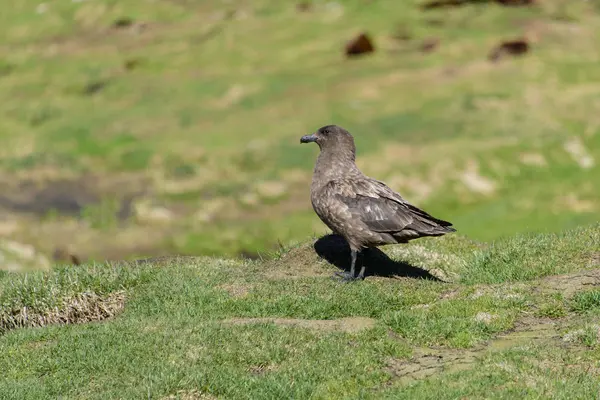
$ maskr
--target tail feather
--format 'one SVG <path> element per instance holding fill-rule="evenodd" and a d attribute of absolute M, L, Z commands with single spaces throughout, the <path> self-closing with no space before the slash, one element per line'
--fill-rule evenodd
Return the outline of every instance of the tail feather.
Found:
<path fill-rule="evenodd" d="M 440 219 L 436 218 L 426 212 L 422 210 L 417 207 L 408 203 L 406 204 L 411 212 L 421 220 L 434 223 L 442 227 L 451 227 L 453 223 Z M 455 231 L 454 228 L 450 228 L 452 232 Z"/>
<path fill-rule="evenodd" d="M 456 229 L 452 227 L 452 223 L 432 216 L 426 212 L 416 207 L 409 204 L 408 206 L 416 221 L 408 227 L 412 229 L 424 236 L 439 236 L 447 233 L 456 232 Z"/>

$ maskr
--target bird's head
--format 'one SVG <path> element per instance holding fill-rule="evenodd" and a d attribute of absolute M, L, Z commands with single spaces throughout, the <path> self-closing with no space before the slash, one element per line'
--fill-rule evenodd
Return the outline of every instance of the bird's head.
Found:
<path fill-rule="evenodd" d="M 351 134 L 344 129 L 336 125 L 330 125 L 320 128 L 314 134 L 302 136 L 300 140 L 301 143 L 307 143 L 314 142 L 318 144 L 322 151 L 326 150 L 346 152 L 350 152 L 354 154 L 355 150 L 354 140 Z"/>

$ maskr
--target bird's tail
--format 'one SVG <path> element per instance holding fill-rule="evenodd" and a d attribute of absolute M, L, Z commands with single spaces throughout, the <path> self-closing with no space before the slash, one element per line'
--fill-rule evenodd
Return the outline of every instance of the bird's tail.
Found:
<path fill-rule="evenodd" d="M 423 236 L 441 236 L 449 233 L 456 232 L 456 229 L 450 226 L 446 226 L 438 225 L 433 226 L 429 225 L 428 229 L 423 229 L 418 232 Z"/>
<path fill-rule="evenodd" d="M 426 212 L 408 203 L 407 205 L 414 216 L 415 216 L 420 220 L 425 223 L 432 224 L 441 230 L 445 232 L 454 232 L 457 230 L 452 227 L 453 223 L 440 219 L 436 218 L 432 216 Z"/>

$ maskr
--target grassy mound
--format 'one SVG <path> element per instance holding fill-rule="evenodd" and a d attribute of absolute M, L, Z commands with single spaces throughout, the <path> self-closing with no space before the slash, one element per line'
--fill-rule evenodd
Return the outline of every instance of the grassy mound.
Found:
<path fill-rule="evenodd" d="M 363 283 L 343 284 L 329 276 L 347 263 L 346 248 L 334 238 L 321 238 L 289 248 L 260 261 L 208 258 L 165 258 L 133 263 L 63 267 L 42 273 L 0 273 L 0 311 L 4 328 L 0 337 L 0 393 L 9 398 L 135 398 L 145 396 L 156 398 L 405 398 L 507 397 L 519 392 L 534 397 L 591 398 L 597 393 L 599 350 L 600 228 L 598 224 L 561 233 L 517 236 L 489 244 L 473 242 L 455 234 L 439 240 L 421 240 L 405 246 L 391 246 L 372 256 L 372 273 Z M 73 306 L 73 300 L 87 305 L 81 310 Z"/>

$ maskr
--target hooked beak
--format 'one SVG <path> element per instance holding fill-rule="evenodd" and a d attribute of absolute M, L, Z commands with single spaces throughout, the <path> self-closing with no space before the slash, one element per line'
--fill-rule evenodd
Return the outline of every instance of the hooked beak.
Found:
<path fill-rule="evenodd" d="M 301 143 L 305 143 L 316 142 L 317 138 L 314 133 L 310 135 L 306 135 L 301 137 L 300 141 Z"/>

